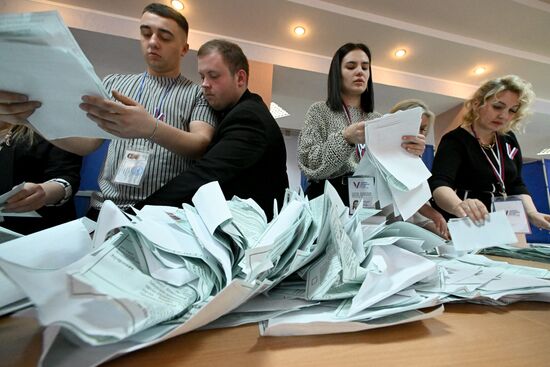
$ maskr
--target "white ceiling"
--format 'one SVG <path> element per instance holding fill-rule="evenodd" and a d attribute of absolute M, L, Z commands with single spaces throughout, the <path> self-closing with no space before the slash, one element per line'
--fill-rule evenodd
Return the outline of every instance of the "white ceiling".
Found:
<path fill-rule="evenodd" d="M 189 41 L 192 49 L 197 49 L 204 41 L 216 37 L 229 38 L 239 43 L 250 59 L 274 63 L 273 100 L 290 112 L 291 116 L 277 120 L 282 127 L 297 129 L 302 126 L 304 113 L 313 101 L 324 99 L 326 95 L 326 72 L 334 51 L 345 42 L 363 42 L 369 45 L 373 54 L 376 111 L 385 112 L 396 102 L 405 98 L 423 98 L 438 115 L 466 99 L 484 79 L 511 73 L 517 74 L 532 82 L 538 98 L 533 116 L 525 134 L 519 137 L 525 156 L 533 156 L 542 149 L 550 146 L 550 13 L 550 1 L 528 0 L 324 0 L 184 0 L 186 7 L 183 12 L 191 26 Z M 113 72 L 143 71 L 143 63 L 139 50 L 137 24 L 142 9 L 150 0 L 119 1 L 115 0 L 0 0 L 0 13 L 58 9 L 100 76 Z M 197 81 L 195 53 L 190 53 L 183 61 L 184 74 Z M 297 23 L 307 27 L 306 37 L 294 38 L 290 31 Z M 409 49 L 408 57 L 402 60 L 393 59 L 392 53 L 398 46 Z M 489 68 L 489 72 L 480 78 L 471 72 L 480 63 Z"/>

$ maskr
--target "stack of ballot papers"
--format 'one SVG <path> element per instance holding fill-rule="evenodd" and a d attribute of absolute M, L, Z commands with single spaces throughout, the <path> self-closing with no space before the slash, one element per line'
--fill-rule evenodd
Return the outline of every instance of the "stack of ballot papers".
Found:
<path fill-rule="evenodd" d="M 35 129 L 48 140 L 74 136 L 112 139 L 116 137 L 99 128 L 95 123 L 86 117 L 86 113 L 79 108 L 82 95 L 93 95 L 108 98 L 107 94 L 100 79 L 57 12 L 38 12 L 40 13 L 0 14 L 0 66 L 1 90 L 26 94 L 30 100 L 40 101 L 42 105 L 28 119 Z"/>
<path fill-rule="evenodd" d="M 93 224 L 94 222 L 85 217 L 64 225 L 55 227 L 47 231 L 43 231 L 29 235 L 25 237 L 22 235 L 0 226 L 0 252 L 22 261 L 26 258 L 32 257 L 32 254 L 25 254 L 29 249 L 30 246 L 50 246 L 51 238 L 57 239 L 62 238 L 66 231 L 83 228 L 89 233 L 94 232 Z M 0 316 L 5 315 L 28 307 L 33 304 L 26 295 L 24 291 L 18 285 L 8 278 L 6 274 L 0 271 Z M 75 257 L 72 253 L 72 249 L 62 255 L 61 259 L 65 259 L 67 264 L 74 261 Z M 38 265 L 42 258 L 48 255 L 48 248 L 41 248 L 41 255 L 30 263 Z M 81 247 L 82 252 L 76 255 L 78 257 L 88 251 L 88 247 Z M 57 256 L 54 245 L 53 251 L 49 253 L 53 256 Z M 31 244 L 26 246 L 18 246 L 22 243 Z M 11 241 L 18 238 L 22 241 Z"/>
<path fill-rule="evenodd" d="M 539 262 L 550 263 L 550 244 L 528 244 L 528 247 L 524 248 L 520 248 L 509 246 L 504 245 L 486 248 L 481 250 L 480 254 L 501 256 Z"/>
<path fill-rule="evenodd" d="M 36 316 L 45 329 L 41 366 L 91 366 L 199 328 L 218 328 L 258 322 L 261 335 L 280 336 L 352 332 L 422 320 L 440 315 L 446 302 L 470 302 L 500 305 L 523 300 L 550 301 L 550 283 L 548 271 L 488 260 L 481 255 L 450 255 L 449 244 L 436 235 L 410 223 L 363 224 L 366 218 L 377 214 L 377 210 L 358 209 L 351 217 L 333 187 L 327 181 L 324 195 L 310 201 L 301 193 L 287 191 L 281 209 L 268 224 L 264 213 L 254 201 L 237 198 L 226 201 L 217 182 L 201 187 L 193 198 L 193 206 L 174 207 L 148 206 L 131 214 L 123 213 L 111 202 L 104 202 L 92 240 L 84 223 L 76 221 L 4 243 L 0 248 L 0 269 L 34 303 Z"/>
<path fill-rule="evenodd" d="M 375 178 L 376 194 L 381 208 L 392 205 L 395 216 L 401 215 L 405 221 L 409 218 L 424 204 L 432 197 L 427 181 L 431 174 L 420 158 L 409 153 L 401 147 L 403 136 L 417 136 L 419 129 L 423 110 L 419 107 L 408 110 L 395 112 L 370 121 L 365 126 L 365 152 L 353 176 L 369 176 Z"/>
<path fill-rule="evenodd" d="M 446 259 L 438 258 L 433 260 L 438 264 L 438 274 L 431 279 L 422 282 L 415 287 L 416 291 L 425 296 L 437 296 L 441 303 L 450 302 L 471 302 L 492 305 L 504 305 L 522 300 L 550 302 L 550 274 L 548 270 L 508 264 L 504 262 L 494 261 L 480 255 L 467 254 L 453 259 Z"/>
<path fill-rule="evenodd" d="M 4 273 L 0 271 L 0 291 L 2 295 L 0 299 L 0 316 L 2 316 L 27 307 L 31 306 L 32 304 L 23 291 L 7 277 Z M 11 241 L 11 240 L 22 237 L 22 235 L 0 226 L 0 245 L 5 242 Z"/>

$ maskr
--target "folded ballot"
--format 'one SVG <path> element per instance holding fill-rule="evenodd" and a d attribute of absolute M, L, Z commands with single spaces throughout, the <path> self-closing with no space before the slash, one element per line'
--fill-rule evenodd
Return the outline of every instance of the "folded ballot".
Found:
<path fill-rule="evenodd" d="M 482 249 L 479 253 L 487 255 L 493 255 L 505 257 L 516 258 L 531 261 L 536 261 L 546 263 L 550 263 L 550 244 L 528 244 L 528 247 L 524 248 L 520 248 L 512 246 L 503 245 L 492 247 Z"/>

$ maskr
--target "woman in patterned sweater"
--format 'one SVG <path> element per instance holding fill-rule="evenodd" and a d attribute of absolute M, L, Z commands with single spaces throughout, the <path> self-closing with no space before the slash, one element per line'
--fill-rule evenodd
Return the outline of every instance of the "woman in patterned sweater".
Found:
<path fill-rule="evenodd" d="M 374 99 L 371 69 L 371 52 L 366 45 L 359 43 L 347 43 L 337 50 L 332 60 L 328 77 L 328 100 L 314 103 L 307 112 L 304 127 L 300 134 L 298 142 L 298 161 L 300 168 L 308 179 L 309 183 L 306 193 L 310 199 L 323 194 L 324 181 L 328 179 L 338 192 L 345 205 L 349 205 L 347 182 L 346 177 L 353 173 L 364 151 L 366 121 L 382 116 L 374 111 Z M 403 136 L 404 148 L 412 154 L 421 155 L 426 147 L 423 135 L 417 136 Z"/>

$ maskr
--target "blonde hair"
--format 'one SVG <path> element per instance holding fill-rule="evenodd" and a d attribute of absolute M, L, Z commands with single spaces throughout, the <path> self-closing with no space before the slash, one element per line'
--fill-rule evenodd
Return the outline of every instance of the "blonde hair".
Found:
<path fill-rule="evenodd" d="M 435 115 L 428 107 L 426 103 L 421 100 L 415 99 L 408 99 L 401 101 L 396 104 L 390 109 L 390 114 L 399 111 L 403 111 L 417 107 L 421 107 L 424 112 L 422 113 L 428 117 L 429 125 L 430 127 L 434 123 L 435 119 Z"/>
<path fill-rule="evenodd" d="M 4 134 L 11 130 L 11 143 L 25 143 L 29 145 L 32 145 L 34 141 L 34 131 L 30 128 L 26 126 L 20 125 L 12 125 L 8 124 L 7 127 L 3 128 L 0 133 Z"/>
<path fill-rule="evenodd" d="M 536 97 L 532 89 L 532 85 L 528 82 L 515 75 L 509 75 L 493 79 L 485 82 L 480 86 L 471 98 L 463 104 L 467 110 L 463 117 L 463 126 L 470 126 L 479 119 L 479 115 L 477 108 L 484 106 L 489 99 L 504 91 L 510 91 L 518 94 L 519 103 L 519 107 L 515 115 L 504 128 L 504 129 L 498 133 L 504 134 L 510 131 L 519 132 L 523 131 L 525 123 L 524 119 L 530 114 L 530 107 Z"/>

